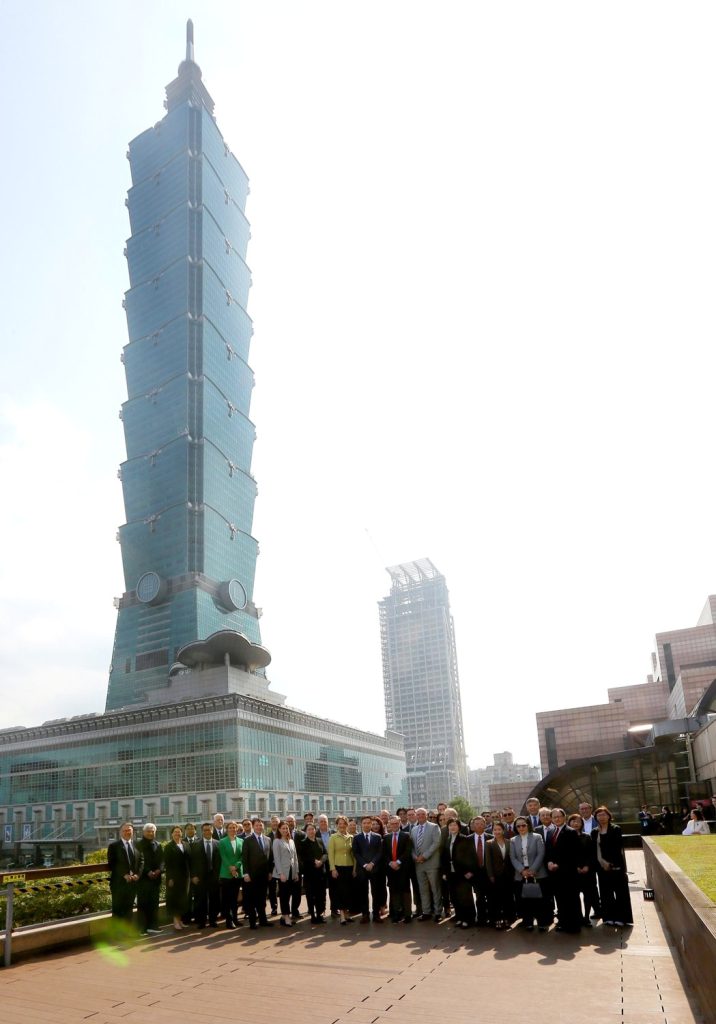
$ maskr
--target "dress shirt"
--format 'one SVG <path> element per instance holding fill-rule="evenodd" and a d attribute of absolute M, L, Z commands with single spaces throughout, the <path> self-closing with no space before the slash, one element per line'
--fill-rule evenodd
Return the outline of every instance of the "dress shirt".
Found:
<path fill-rule="evenodd" d="M 485 858 L 485 837 L 484 832 L 481 836 L 475 833 L 475 848 L 479 866 L 484 866 Z"/>

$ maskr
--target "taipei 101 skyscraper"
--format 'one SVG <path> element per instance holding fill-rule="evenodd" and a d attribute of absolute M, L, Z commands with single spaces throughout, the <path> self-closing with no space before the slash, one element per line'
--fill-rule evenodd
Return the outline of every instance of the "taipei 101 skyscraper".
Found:
<path fill-rule="evenodd" d="M 251 534 L 256 484 L 250 468 L 255 429 L 249 415 L 254 378 L 248 362 L 252 323 L 246 311 L 251 277 L 245 260 L 250 231 L 244 212 L 249 179 L 221 135 L 213 115 L 214 104 L 194 58 L 192 22 L 188 22 L 186 58 L 166 90 L 166 116 L 131 142 L 128 153 L 132 183 L 127 200 L 131 229 L 126 249 L 130 286 L 125 297 L 129 341 L 122 353 L 129 397 L 121 409 L 127 456 L 120 469 L 126 520 L 119 530 L 125 588 L 120 600 L 106 705 L 107 710 L 157 699 L 174 678 L 211 665 L 234 666 L 260 683 L 271 655 L 260 645 L 259 614 L 253 600 L 257 542 Z"/>

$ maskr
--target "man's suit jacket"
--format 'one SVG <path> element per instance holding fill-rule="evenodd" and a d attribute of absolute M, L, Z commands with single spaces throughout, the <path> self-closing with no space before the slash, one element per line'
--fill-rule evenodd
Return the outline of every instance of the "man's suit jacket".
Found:
<path fill-rule="evenodd" d="M 161 871 L 163 866 L 163 852 L 161 844 L 156 840 L 151 840 L 143 837 L 135 843 L 135 848 L 142 854 L 142 871 L 140 875 L 140 881 L 144 883 L 153 883 L 159 886 L 161 881 L 160 875 L 153 879 L 148 877 L 149 872 Z"/>
<path fill-rule="evenodd" d="M 250 837 L 245 838 L 242 853 L 243 873 L 249 875 L 252 882 L 266 881 L 273 870 L 272 839 L 264 834 L 260 838 L 256 832 Z"/>
<path fill-rule="evenodd" d="M 437 868 L 439 863 L 441 832 L 438 824 L 428 821 L 422 827 L 422 842 L 418 852 L 418 845 L 421 827 L 419 823 L 414 826 L 410 834 L 413 847 L 413 859 L 417 860 L 417 856 L 423 856 L 426 867 Z"/>
<path fill-rule="evenodd" d="M 480 869 L 475 838 L 476 833 L 472 833 L 470 836 L 466 837 L 467 841 L 464 847 L 460 852 L 461 863 L 464 870 L 474 876 Z M 486 869 L 487 857 L 487 848 L 493 840 L 493 837 L 484 832 L 482 833 L 483 847 L 483 860 L 482 869 Z"/>
<path fill-rule="evenodd" d="M 234 852 L 230 838 L 227 836 L 220 840 L 218 845 L 221 862 L 220 873 L 220 879 L 229 879 L 233 877 L 230 869 L 232 865 L 238 869 L 238 875 L 242 876 L 242 850 L 243 842 L 241 838 L 236 837 L 236 852 Z"/>
<path fill-rule="evenodd" d="M 201 885 L 207 884 L 211 885 L 218 884 L 221 866 L 221 858 L 218 841 L 212 838 L 210 841 L 211 845 L 211 864 L 208 863 L 204 839 L 203 838 L 189 845 L 190 874 L 192 879 L 198 878 Z"/>
<path fill-rule="evenodd" d="M 535 835 L 540 835 L 544 842 L 546 843 L 548 835 L 552 831 L 553 827 L 551 824 L 547 826 L 540 824 L 533 829 Z"/>
<path fill-rule="evenodd" d="M 316 830 L 316 839 L 321 842 L 324 847 L 325 853 L 328 854 L 328 842 L 331 835 L 335 834 L 335 830 L 329 827 L 328 832 L 328 838 L 324 843 L 323 835 L 320 831 Z"/>
<path fill-rule="evenodd" d="M 580 847 L 577 834 L 565 825 L 560 829 L 558 837 L 556 828 L 550 832 L 545 843 L 545 864 L 552 862 L 560 865 L 557 873 L 561 879 L 571 877 L 575 877 L 580 860 Z"/>
<path fill-rule="evenodd" d="M 389 833 L 382 838 L 383 852 L 383 859 L 387 876 L 388 885 L 404 889 L 409 885 L 410 873 L 412 862 L 412 846 L 409 832 L 400 830 L 396 833 L 397 837 L 397 858 L 400 862 L 400 866 L 397 870 L 388 866 L 393 859 L 393 833 Z"/>
<path fill-rule="evenodd" d="M 218 841 L 227 836 L 226 827 L 220 832 L 214 825 L 212 828 L 212 837 Z"/>
<path fill-rule="evenodd" d="M 133 842 L 129 842 L 129 858 L 125 848 L 124 842 L 121 838 L 107 844 L 107 857 L 110 874 L 110 889 L 120 890 L 134 884 L 126 882 L 124 875 L 130 873 L 141 876 L 143 867 L 143 859 L 141 851 L 137 849 Z"/>
<path fill-rule="evenodd" d="M 352 847 L 357 869 L 357 877 L 364 878 L 368 875 L 376 876 L 384 870 L 382 837 L 377 833 L 371 832 L 367 833 L 361 832 L 354 837 Z M 372 862 L 374 866 L 370 872 L 365 872 L 365 865 Z"/>

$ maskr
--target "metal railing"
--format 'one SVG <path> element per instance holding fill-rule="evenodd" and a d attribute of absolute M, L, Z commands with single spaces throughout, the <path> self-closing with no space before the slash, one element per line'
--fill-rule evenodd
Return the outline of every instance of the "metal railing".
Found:
<path fill-rule="evenodd" d="M 7 901 L 4 940 L 4 967 L 10 966 L 12 955 L 12 940 L 14 905 L 14 896 L 16 891 L 26 891 L 33 887 L 33 883 L 51 878 L 96 874 L 109 872 L 109 863 L 75 865 L 57 868 L 45 868 L 5 872 L 0 873 L 0 896 L 5 896 Z M 72 887 L 73 883 L 67 882 L 66 887 Z"/>

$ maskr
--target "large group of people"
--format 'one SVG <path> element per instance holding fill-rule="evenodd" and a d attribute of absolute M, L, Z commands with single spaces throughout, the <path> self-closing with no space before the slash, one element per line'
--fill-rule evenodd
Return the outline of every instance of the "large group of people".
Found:
<path fill-rule="evenodd" d="M 464 823 L 455 809 L 443 803 L 435 810 L 411 807 L 353 818 L 338 814 L 331 827 L 327 815 L 306 813 L 299 828 L 294 816 L 230 820 L 219 814 L 200 825 L 174 826 L 167 844 L 158 843 L 156 824 L 144 824 L 142 838 L 135 838 L 132 823 L 123 823 L 119 838 L 108 846 L 113 917 L 132 921 L 136 901 L 138 926 L 142 935 L 158 934 L 161 879 L 165 879 L 166 907 L 175 930 L 214 928 L 294 927 L 304 916 L 300 909 L 304 894 L 311 924 L 325 924 L 328 914 L 346 927 L 357 920 L 368 923 L 452 920 L 456 928 L 484 927 L 546 931 L 554 924 L 557 930 L 574 934 L 600 920 L 607 925 L 629 927 L 633 921 L 621 831 L 607 807 L 581 803 L 575 813 L 539 806 L 539 800 L 529 799 L 524 814 L 516 815 L 513 809 L 486 811 Z"/>

